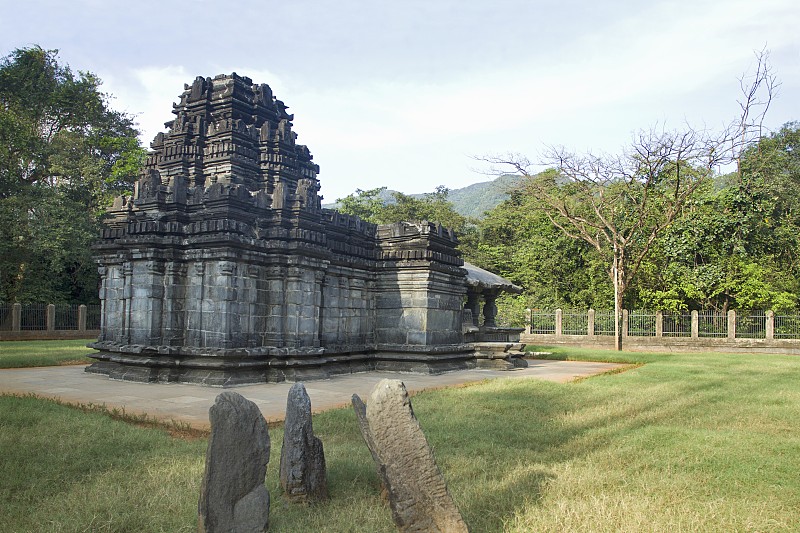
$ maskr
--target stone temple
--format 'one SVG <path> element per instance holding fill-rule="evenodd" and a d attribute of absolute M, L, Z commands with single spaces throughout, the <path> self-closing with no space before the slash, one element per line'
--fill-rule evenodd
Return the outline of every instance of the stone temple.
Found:
<path fill-rule="evenodd" d="M 490 360 L 513 367 L 508 344 L 481 349 L 480 341 L 518 341 L 518 331 L 496 328 L 494 300 L 499 290 L 517 290 L 512 284 L 476 267 L 464 268 L 453 231 L 427 222 L 375 226 L 358 218 L 320 207 L 318 168 L 306 146 L 297 143 L 286 104 L 274 97 L 269 86 L 235 74 L 196 79 L 184 88 L 166 132 L 156 135 L 133 196 L 116 198 L 95 251 L 101 276 L 102 323 L 93 363 L 87 370 L 125 380 L 190 382 L 218 386 L 324 378 L 332 374 L 374 370 L 438 372 L 475 366 Z"/>

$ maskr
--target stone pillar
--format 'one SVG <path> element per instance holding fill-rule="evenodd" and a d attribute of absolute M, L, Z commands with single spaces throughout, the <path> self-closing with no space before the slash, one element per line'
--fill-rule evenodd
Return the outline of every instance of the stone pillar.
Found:
<path fill-rule="evenodd" d="M 205 297 L 205 264 L 201 261 L 197 261 L 190 266 L 187 274 L 186 285 L 186 309 L 185 316 L 186 324 L 185 345 L 192 347 L 200 347 L 204 346 L 203 327 L 203 301 Z"/>
<path fill-rule="evenodd" d="M 14 303 L 12 307 L 12 331 L 16 332 L 21 331 L 21 303 Z"/>
<path fill-rule="evenodd" d="M 292 266 L 287 269 L 286 286 L 286 301 L 284 321 L 284 344 L 288 347 L 293 347 L 298 348 L 302 346 L 301 317 L 305 294 L 303 279 L 303 270 L 297 266 Z"/>
<path fill-rule="evenodd" d="M 497 306 L 496 305 L 497 292 L 492 291 L 484 292 L 483 321 L 483 327 L 496 327 Z"/>
<path fill-rule="evenodd" d="M 736 337 L 736 310 L 729 310 L 727 314 L 727 338 L 733 341 Z"/>
<path fill-rule="evenodd" d="M 131 262 L 125 262 L 122 267 L 122 298 L 121 321 L 119 322 L 122 326 L 118 334 L 117 342 L 124 344 L 131 344 L 131 307 L 133 292 L 132 286 L 133 268 Z"/>
<path fill-rule="evenodd" d="M 165 281 L 164 298 L 162 308 L 164 316 L 162 322 L 162 343 L 169 346 L 180 346 L 184 344 L 186 324 L 186 266 L 177 262 L 168 262 L 165 268 Z"/>
<path fill-rule="evenodd" d="M 663 337 L 663 315 L 662 311 L 656 311 L 655 326 L 655 337 Z"/>
<path fill-rule="evenodd" d="M 531 328 L 532 312 L 530 308 L 526 308 L 525 315 L 525 329 L 524 333 L 527 334 L 531 334 Z"/>
<path fill-rule="evenodd" d="M 595 315 L 596 313 L 594 309 L 589 309 L 587 313 L 587 336 L 594 336 L 595 322 Z"/>
<path fill-rule="evenodd" d="M 108 286 L 110 281 L 108 277 L 110 271 L 107 267 L 101 266 L 97 269 L 101 282 L 99 293 L 100 305 L 100 334 L 97 340 L 104 341 L 108 340 L 106 333 L 106 329 L 107 319 L 106 314 L 108 310 L 107 297 Z"/>
<path fill-rule="evenodd" d="M 78 308 L 78 331 L 84 332 L 86 331 L 87 315 L 87 306 L 82 304 Z"/>
<path fill-rule="evenodd" d="M 46 310 L 46 325 L 47 331 L 55 331 L 55 304 L 48 304 Z"/>
<path fill-rule="evenodd" d="M 622 331 L 622 335 L 623 337 L 627 337 L 628 336 L 629 326 L 629 311 L 624 309 L 623 310 L 623 314 L 621 327 Z"/>
<path fill-rule="evenodd" d="M 765 314 L 766 315 L 765 328 L 765 340 L 774 340 L 774 319 L 775 315 L 772 310 L 768 310 Z"/>
<path fill-rule="evenodd" d="M 472 289 L 468 289 L 467 294 L 467 301 L 464 307 L 472 312 L 472 324 L 476 327 L 480 325 L 479 319 L 480 315 L 480 294 Z"/>
<path fill-rule="evenodd" d="M 218 320 L 214 320 L 213 330 L 219 339 L 215 347 L 232 348 L 240 345 L 241 328 L 240 321 L 240 314 L 237 285 L 237 264 L 232 261 L 221 261 L 217 264 L 219 269 L 216 279 L 217 298 L 215 303 L 219 310 Z"/>
<path fill-rule="evenodd" d="M 698 311 L 694 310 L 691 313 L 691 338 L 699 338 L 699 320 Z"/>
<path fill-rule="evenodd" d="M 562 309 L 559 308 L 555 310 L 555 336 L 562 336 L 562 325 L 563 313 Z"/>
<path fill-rule="evenodd" d="M 249 264 L 243 266 L 243 271 L 240 280 L 242 284 L 239 291 L 240 310 L 244 310 L 245 315 L 240 318 L 244 344 L 249 347 L 258 347 L 262 345 L 262 339 L 261 335 L 265 327 L 266 307 L 266 300 L 262 285 L 261 270 L 257 265 Z"/>
<path fill-rule="evenodd" d="M 284 342 L 284 332 L 285 324 L 283 320 L 286 312 L 286 274 L 285 267 L 279 266 L 270 266 L 266 270 L 267 310 L 266 329 L 263 335 L 264 339 L 263 344 L 266 346 L 283 346 Z"/>
<path fill-rule="evenodd" d="M 146 262 L 147 276 L 147 298 L 138 298 L 144 305 L 139 309 L 144 309 L 147 317 L 142 321 L 144 328 L 147 344 L 153 346 L 162 345 L 162 328 L 164 295 L 165 291 L 164 278 L 164 265 L 163 261 L 150 260 Z"/>

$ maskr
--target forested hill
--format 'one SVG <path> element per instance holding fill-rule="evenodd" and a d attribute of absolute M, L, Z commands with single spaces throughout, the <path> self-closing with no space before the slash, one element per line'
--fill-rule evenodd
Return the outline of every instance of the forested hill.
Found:
<path fill-rule="evenodd" d="M 491 181 L 475 183 L 463 188 L 449 190 L 447 198 L 453 205 L 455 211 L 465 217 L 480 218 L 487 212 L 508 198 L 508 192 L 522 179 L 515 175 L 503 175 Z M 392 190 L 382 190 L 379 196 L 386 204 L 394 202 Z M 322 205 L 326 208 L 336 208 L 339 204 L 334 202 Z M 419 199 L 424 198 L 424 193 L 409 194 L 409 196 Z"/>

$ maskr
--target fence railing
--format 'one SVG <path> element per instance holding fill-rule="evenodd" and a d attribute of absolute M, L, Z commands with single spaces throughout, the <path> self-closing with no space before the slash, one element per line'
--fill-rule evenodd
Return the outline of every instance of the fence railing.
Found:
<path fill-rule="evenodd" d="M 96 330 L 100 328 L 100 305 L 52 304 L 31 303 L 27 304 L 13 303 L 0 303 L 0 331 L 12 332 L 33 331 L 79 331 Z"/>
<path fill-rule="evenodd" d="M 731 310 L 726 313 L 711 311 L 693 311 L 689 313 L 672 313 L 644 310 L 624 310 L 620 326 L 624 337 L 671 337 L 749 339 L 800 339 L 800 315 L 777 315 L 772 311 L 759 311 Z M 600 310 L 557 310 L 527 309 L 525 334 L 541 334 L 603 336 L 614 335 L 614 311 Z"/>

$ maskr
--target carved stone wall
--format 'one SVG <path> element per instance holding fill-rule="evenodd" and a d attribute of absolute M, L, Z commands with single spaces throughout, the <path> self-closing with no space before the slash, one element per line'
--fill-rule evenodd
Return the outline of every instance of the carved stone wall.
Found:
<path fill-rule="evenodd" d="M 320 207 L 318 170 L 307 147 L 298 144 L 286 106 L 272 95 L 270 88 L 234 74 L 198 79 L 186 87 L 173 111 L 177 118 L 167 123 L 168 132 L 157 134 L 133 196 L 116 198 L 96 251 L 102 280 L 103 319 L 94 363 L 87 371 L 107 374 L 115 378 L 148 381 L 189 381 L 224 386 L 255 382 L 325 377 L 333 373 L 388 368 L 435 372 L 473 365 L 462 331 L 462 306 L 467 287 L 455 236 L 447 229 L 428 223 L 379 226 Z"/>

